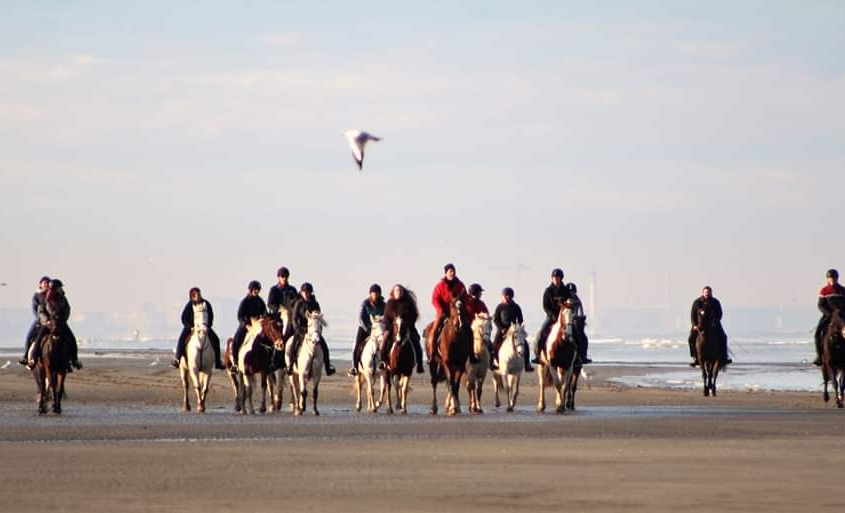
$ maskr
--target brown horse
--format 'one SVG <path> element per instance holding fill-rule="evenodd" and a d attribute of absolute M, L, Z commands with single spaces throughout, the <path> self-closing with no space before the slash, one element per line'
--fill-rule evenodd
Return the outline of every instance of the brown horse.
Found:
<path fill-rule="evenodd" d="M 582 367 L 577 342 L 571 333 L 574 328 L 574 316 L 568 304 L 564 303 L 561 308 L 558 321 L 552 328 L 549 333 L 546 345 L 547 350 L 539 354 L 540 362 L 537 368 L 539 388 L 539 399 L 537 407 L 537 412 L 542 412 L 546 409 L 544 387 L 553 386 L 555 390 L 556 413 L 563 413 L 566 409 L 575 410 L 575 394 Z"/>
<path fill-rule="evenodd" d="M 279 320 L 272 316 L 265 316 L 259 319 L 253 319 L 235 362 L 231 349 L 233 340 L 231 336 L 227 341 L 224 358 L 236 395 L 236 404 L 235 409 L 243 414 L 255 414 L 252 402 L 252 394 L 255 378 L 258 377 L 261 388 L 261 403 L 258 412 L 263 413 L 267 412 L 266 399 L 268 385 L 272 393 L 272 409 L 277 411 L 281 408 L 283 380 L 277 378 L 276 373 L 271 368 L 271 362 L 274 356 L 274 347 L 276 357 L 284 352 L 282 335 L 284 326 L 284 320 Z M 237 372 L 233 372 L 233 365 L 237 363 Z"/>
<path fill-rule="evenodd" d="M 436 415 L 438 411 L 436 393 L 437 384 L 445 380 L 448 384 L 446 400 L 444 406 L 450 416 L 460 413 L 459 392 L 461 380 L 466 370 L 466 364 L 469 358 L 469 349 L 472 337 L 469 324 L 466 320 L 462 302 L 459 298 L 453 298 L 450 305 L 449 317 L 445 321 L 438 340 L 434 344 L 436 354 L 428 354 L 431 386 L 433 394 L 429 414 Z M 430 322 L 425 331 L 426 338 L 434 326 Z"/>
<path fill-rule="evenodd" d="M 833 390 L 836 396 L 836 406 L 843 409 L 843 395 L 845 395 L 845 320 L 842 312 L 838 309 L 834 309 L 822 342 L 822 364 L 821 368 L 824 385 L 823 397 L 825 402 L 829 402 L 828 382 L 832 380 Z"/>
<path fill-rule="evenodd" d="M 698 319 L 695 329 L 697 333 L 696 337 L 695 348 L 696 353 L 701 369 L 703 384 L 703 394 L 706 398 L 711 395 L 716 397 L 716 382 L 724 356 L 722 353 L 719 329 L 715 326 L 705 326 L 703 316 L 705 310 L 700 310 L 698 314 Z"/>
<path fill-rule="evenodd" d="M 404 327 L 401 317 L 397 317 L 392 328 L 392 347 L 390 348 L 388 361 L 385 368 L 385 382 L 387 393 L 388 414 L 393 414 L 393 405 L 391 387 L 395 388 L 397 399 L 397 408 L 400 414 L 407 414 L 407 397 L 410 379 L 416 364 L 416 358 L 411 337 L 415 335 L 410 327 Z"/>
<path fill-rule="evenodd" d="M 52 413 L 61 414 L 61 401 L 64 395 L 64 385 L 67 371 L 70 361 L 68 350 L 68 342 L 62 338 L 64 334 L 60 327 L 58 327 L 55 321 L 50 321 L 50 332 L 34 343 L 40 344 L 41 356 L 34 370 L 34 374 L 38 390 L 37 411 L 39 415 L 46 413 L 45 403 L 47 390 L 50 390 L 52 397 Z"/>

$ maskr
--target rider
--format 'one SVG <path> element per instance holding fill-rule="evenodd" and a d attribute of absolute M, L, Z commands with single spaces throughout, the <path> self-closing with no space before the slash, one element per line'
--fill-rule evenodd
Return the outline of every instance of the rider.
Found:
<path fill-rule="evenodd" d="M 57 334 L 66 341 L 70 365 L 74 368 L 79 369 L 83 367 L 78 358 L 78 347 L 75 335 L 67 324 L 71 309 L 64 292 L 62 280 L 52 279 L 46 294 L 45 303 L 49 321 L 55 323 Z M 40 344 L 35 344 L 32 357 L 28 362 L 27 367 L 31 370 L 40 356 Z M 39 340 L 51 330 L 49 324 L 39 329 L 36 340 Z"/>
<path fill-rule="evenodd" d="M 40 333 L 40 328 L 49 324 L 49 318 L 46 309 L 46 293 L 49 288 L 50 280 L 49 276 L 42 276 L 38 283 L 38 290 L 34 293 L 31 301 L 33 314 L 35 318 L 26 336 L 25 345 L 25 349 L 23 357 L 18 363 L 22 365 L 27 365 L 29 359 L 28 354 L 31 346 L 36 339 L 36 334 Z"/>
<path fill-rule="evenodd" d="M 420 335 L 416 327 L 416 323 L 419 317 L 419 311 L 415 294 L 400 284 L 396 284 L 391 290 L 390 298 L 387 302 L 384 311 L 385 322 L 392 335 L 392 327 L 396 319 L 400 317 L 403 326 L 407 326 L 410 331 L 409 333 L 416 359 L 416 373 L 424 373 Z M 389 356 L 390 349 L 396 340 L 386 340 L 382 347 L 380 369 Z"/>
<path fill-rule="evenodd" d="M 720 341 L 723 358 L 722 363 L 722 367 L 733 362 L 728 356 L 727 341 L 727 336 L 721 324 L 723 312 L 719 300 L 712 296 L 712 288 L 706 285 L 702 290 L 701 296 L 695 299 L 692 305 L 690 314 L 691 322 L 691 328 L 688 340 L 692 360 L 689 366 L 696 367 L 699 363 L 695 350 L 695 344 L 698 332 L 698 327 L 699 315 L 701 315 L 701 323 L 705 329 L 711 327 L 715 329 Z"/>
<path fill-rule="evenodd" d="M 440 279 L 434 288 L 432 293 L 431 300 L 435 310 L 435 317 L 432 323 L 432 328 L 426 341 L 427 345 L 427 353 L 431 360 L 435 355 L 435 343 L 438 339 L 445 321 L 449 316 L 449 312 L 452 299 L 455 298 L 465 301 L 467 297 L 466 289 L 462 281 L 456 277 L 456 270 L 453 264 L 449 263 L 444 266 L 444 277 Z M 474 354 L 471 346 L 472 342 L 471 338 L 468 338 L 468 352 L 470 356 L 470 362 L 477 363 L 478 359 Z"/>
<path fill-rule="evenodd" d="M 286 371 L 288 375 L 292 374 L 294 359 L 298 352 L 299 346 L 307 333 L 308 325 L 308 314 L 321 311 L 320 306 L 313 292 L 313 287 L 309 282 L 304 282 L 300 288 L 300 295 L 295 302 L 293 308 L 292 324 L 294 332 L 293 337 L 293 343 L 287 344 L 287 359 L 288 363 Z M 330 362 L 329 352 L 327 344 L 324 338 L 320 336 L 319 344 L 323 352 L 324 364 L 327 376 L 333 375 L 336 371 Z"/>
<path fill-rule="evenodd" d="M 215 368 L 219 370 L 226 369 L 222 363 L 220 349 L 220 341 L 218 336 L 212 328 L 214 317 L 213 309 L 211 303 L 202 297 L 201 290 L 197 287 L 192 287 L 189 291 L 189 299 L 183 309 L 181 316 L 181 320 L 183 327 L 178 339 L 175 351 L 175 358 L 171 363 L 171 367 L 178 368 L 181 359 L 185 352 L 185 345 L 195 325 L 195 319 L 200 318 L 207 329 L 208 336 L 214 351 L 215 363 Z"/>
<path fill-rule="evenodd" d="M 268 310 L 263 299 L 260 297 L 261 285 L 257 280 L 251 280 L 248 285 L 248 293 L 242 300 L 239 305 L 237 313 L 238 327 L 233 338 L 231 356 L 234 368 L 238 363 L 238 353 L 247 333 L 247 328 L 253 318 L 262 318 Z"/>
<path fill-rule="evenodd" d="M 287 267 L 282 266 L 277 271 L 277 284 L 272 286 L 269 292 L 267 300 L 267 306 L 270 313 L 276 315 L 282 306 L 292 309 L 294 303 L 299 296 L 297 290 L 289 282 L 290 273 Z"/>
<path fill-rule="evenodd" d="M 513 300 L 514 292 L 511 287 L 505 287 L 502 291 L 502 299 L 500 303 L 496 308 L 493 315 L 493 321 L 497 329 L 497 332 L 493 342 L 494 350 L 492 357 L 493 362 L 491 369 L 498 369 L 498 352 L 505 339 L 506 334 L 512 324 L 522 325 L 524 321 L 521 307 Z M 532 372 L 533 368 L 530 363 L 530 356 L 527 341 L 523 341 L 524 347 L 523 354 L 525 371 Z"/>
<path fill-rule="evenodd" d="M 468 295 L 465 306 L 467 315 L 471 323 L 475 318 L 477 314 L 489 314 L 489 310 L 483 300 L 481 300 L 481 296 L 484 290 L 481 285 L 477 283 L 472 283 L 468 289 Z M 494 371 L 493 360 L 494 349 L 490 340 L 485 340 L 490 356 L 490 369 Z"/>
<path fill-rule="evenodd" d="M 372 316 L 384 316 L 385 312 L 385 303 L 380 285 L 376 284 L 372 284 L 369 289 L 368 297 L 363 300 L 359 314 L 359 323 L 352 355 L 352 367 L 348 372 L 348 376 L 356 376 L 358 372 L 357 368 L 360 362 L 361 354 L 365 342 L 370 335 L 372 327 Z"/>
<path fill-rule="evenodd" d="M 535 358 L 531 360 L 534 363 L 540 363 L 540 359 L 539 355 L 545 350 L 545 343 L 553 324 L 557 321 L 559 316 L 561 303 L 570 298 L 571 294 L 570 290 L 563 284 L 564 272 L 559 268 L 554 268 L 551 274 L 551 284 L 545 289 L 542 300 L 544 310 L 546 314 L 546 319 L 542 325 L 534 343 Z"/>
<path fill-rule="evenodd" d="M 579 349 L 579 354 L 582 364 L 587 364 L 592 363 L 592 359 L 587 356 L 587 350 L 589 341 L 585 330 L 586 316 L 584 312 L 583 304 L 577 294 L 577 287 L 575 283 L 571 282 L 566 285 L 570 292 L 569 303 L 573 313 L 573 318 L 575 326 L 571 334 L 575 339 Z"/>
<path fill-rule="evenodd" d="M 817 305 L 822 314 L 816 329 L 814 338 L 816 350 L 816 357 L 812 364 L 817 366 L 821 365 L 822 342 L 823 336 L 830 322 L 833 310 L 845 308 L 845 287 L 838 283 L 839 275 L 837 269 L 829 269 L 826 274 L 827 284 L 820 289 Z"/>

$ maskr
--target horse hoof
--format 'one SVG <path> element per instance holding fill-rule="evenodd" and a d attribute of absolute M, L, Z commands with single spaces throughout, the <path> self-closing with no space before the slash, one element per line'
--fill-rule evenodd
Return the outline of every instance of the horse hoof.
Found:
<path fill-rule="evenodd" d="M 259 413 L 264 414 L 265 414 L 267 410 L 266 409 L 265 407 L 261 407 L 259 410 Z"/>
<path fill-rule="evenodd" d="M 386 413 L 388 414 L 386 415 L 393 415 L 394 413 L 393 409 L 388 409 Z"/>
<path fill-rule="evenodd" d="M 823 396 L 824 402 L 829 402 L 830 398 L 829 394 L 825 392 Z"/>
<path fill-rule="evenodd" d="M 403 409 L 400 410 L 400 414 L 403 415 L 407 415 L 407 410 L 403 408 Z"/>
<path fill-rule="evenodd" d="M 563 406 L 558 406 L 555 411 L 560 414 L 565 412 L 565 410 Z"/>
<path fill-rule="evenodd" d="M 511 413 L 515 410 L 514 409 L 513 407 L 508 407 L 506 410 L 506 412 Z"/>
<path fill-rule="evenodd" d="M 185 412 L 190 412 L 191 410 L 190 406 L 183 406 L 182 411 Z"/>
<path fill-rule="evenodd" d="M 294 413 L 295 416 L 300 416 L 302 415 L 302 411 L 298 410 L 297 409 Z"/>
<path fill-rule="evenodd" d="M 315 410 L 314 409 L 313 415 L 316 416 L 320 416 L 320 415 L 319 411 Z"/>
<path fill-rule="evenodd" d="M 205 413 L 206 410 L 204 406 L 199 406 L 197 410 L 198 413 Z"/>
<path fill-rule="evenodd" d="M 40 415 L 45 415 L 47 412 L 45 408 L 38 408 L 37 410 L 37 414 Z"/>
<path fill-rule="evenodd" d="M 438 411 L 437 408 L 430 408 L 429 410 L 429 414 L 432 415 L 437 415 Z"/>

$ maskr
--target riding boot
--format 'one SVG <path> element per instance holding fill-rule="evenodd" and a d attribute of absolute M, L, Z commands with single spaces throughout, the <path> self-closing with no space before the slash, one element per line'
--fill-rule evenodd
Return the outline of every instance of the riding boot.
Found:
<path fill-rule="evenodd" d="M 697 331 L 693 329 L 688 337 L 689 352 L 691 357 L 690 367 L 695 367 L 699 365 L 695 346 L 697 337 Z"/>
<path fill-rule="evenodd" d="M 523 355 L 524 361 L 524 370 L 527 372 L 533 372 L 534 370 L 530 362 L 530 354 L 528 345 L 527 341 L 523 343 L 524 347 Z"/>
<path fill-rule="evenodd" d="M 727 336 L 723 335 L 721 338 L 722 353 L 722 363 L 721 361 L 722 367 L 732 363 L 733 361 L 729 356 L 727 345 Z"/>
<path fill-rule="evenodd" d="M 335 374 L 336 370 L 330 363 L 329 350 L 325 339 L 321 336 L 319 340 L 319 343 L 323 351 L 324 364 L 326 371 L 326 375 L 329 376 Z"/>
<path fill-rule="evenodd" d="M 215 369 L 220 370 L 226 369 L 222 362 L 221 357 L 220 339 L 217 335 L 213 330 L 209 329 L 209 339 L 211 343 L 214 353 L 215 363 Z M 271 363 L 272 366 L 272 360 Z"/>
<path fill-rule="evenodd" d="M 419 338 L 412 335 L 411 338 L 413 348 L 417 364 L 416 367 L 416 371 L 419 375 L 424 372 L 422 355 L 422 350 Z"/>
<path fill-rule="evenodd" d="M 812 364 L 816 366 L 821 366 L 822 344 L 822 321 L 820 321 L 815 333 L 814 340 L 816 352 L 816 356 Z"/>
<path fill-rule="evenodd" d="M 545 350 L 545 340 L 548 335 L 546 334 L 544 335 L 542 330 L 535 341 L 535 357 L 530 361 L 535 364 L 541 364 L 540 358 L 540 354 Z"/>

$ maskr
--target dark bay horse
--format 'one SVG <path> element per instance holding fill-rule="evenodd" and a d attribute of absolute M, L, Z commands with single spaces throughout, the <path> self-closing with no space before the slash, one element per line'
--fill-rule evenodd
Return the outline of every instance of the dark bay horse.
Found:
<path fill-rule="evenodd" d="M 47 390 L 51 391 L 52 399 L 52 411 L 57 414 L 61 413 L 61 403 L 64 393 L 64 386 L 67 370 L 70 364 L 68 349 L 68 341 L 64 340 L 66 333 L 52 320 L 50 326 L 50 332 L 46 334 L 36 343 L 40 344 L 41 356 L 34 370 L 34 374 L 38 390 L 38 406 L 37 410 L 39 415 L 46 413 L 45 403 Z"/>
<path fill-rule="evenodd" d="M 393 405 L 391 387 L 395 388 L 397 399 L 397 410 L 403 415 L 407 413 L 407 397 L 410 379 L 416 365 L 416 358 L 411 338 L 414 334 L 412 329 L 403 325 L 401 317 L 397 317 L 392 328 L 392 337 L 393 343 L 390 349 L 388 361 L 385 368 L 385 380 L 387 391 L 388 414 L 393 414 Z"/>
<path fill-rule="evenodd" d="M 843 394 L 845 394 L 845 320 L 843 316 L 843 312 L 835 308 L 832 313 L 831 320 L 825 333 L 822 343 L 822 364 L 821 369 L 824 385 L 823 397 L 825 402 L 829 402 L 828 382 L 832 381 L 833 390 L 836 397 L 836 404 L 838 408 L 843 408 Z"/>
<path fill-rule="evenodd" d="M 445 321 L 438 340 L 434 342 L 436 354 L 429 354 L 429 369 L 433 395 L 431 407 L 429 411 L 432 415 L 436 415 L 438 411 L 436 393 L 437 383 L 445 381 L 449 384 L 444 408 L 450 416 L 460 413 L 459 390 L 461 381 L 466 369 L 472 337 L 470 326 L 465 317 L 462 301 L 458 298 L 453 298 L 450 307 L 449 316 Z M 425 331 L 425 337 L 434 327 L 430 322 Z"/>
<path fill-rule="evenodd" d="M 701 368 L 703 383 L 703 394 L 706 398 L 711 395 L 716 397 L 716 381 L 721 367 L 721 363 L 725 357 L 722 353 L 722 345 L 720 337 L 721 336 L 719 328 L 714 325 L 707 326 L 704 322 L 704 310 L 700 310 L 697 317 L 695 350 Z"/>

